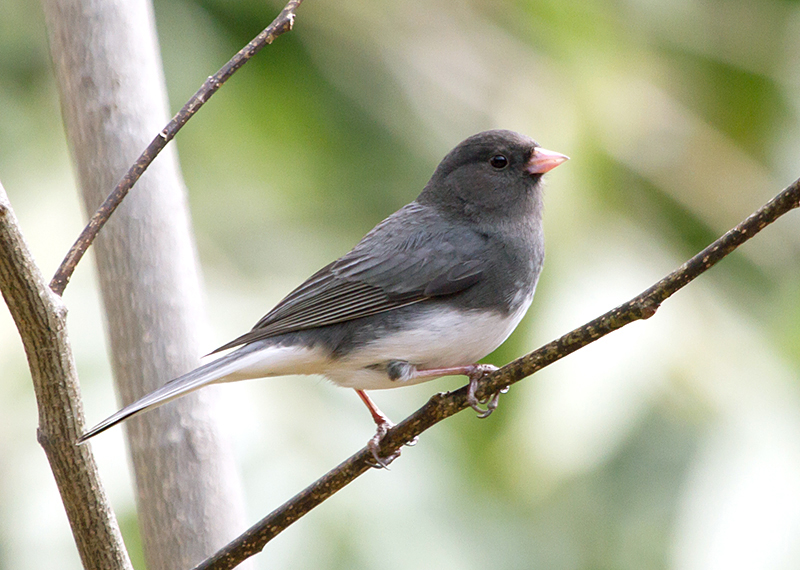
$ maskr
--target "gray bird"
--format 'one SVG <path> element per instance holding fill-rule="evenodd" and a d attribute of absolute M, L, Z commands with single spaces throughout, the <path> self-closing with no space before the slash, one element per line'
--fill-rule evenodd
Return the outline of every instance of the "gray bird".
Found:
<path fill-rule="evenodd" d="M 363 390 L 385 389 L 419 383 L 447 375 L 466 375 L 470 378 L 469 404 L 485 416 L 497 406 L 496 394 L 485 411 L 474 396 L 477 382 L 491 367 L 475 363 L 498 347 L 517 326 L 530 305 L 544 260 L 544 241 L 542 223 L 542 175 L 569 159 L 564 155 L 541 148 L 533 139 L 504 129 L 478 133 L 456 146 L 441 162 L 419 197 L 378 224 L 347 254 L 318 271 L 288 295 L 246 333 L 213 352 L 236 349 L 170 382 L 107 418 L 80 438 L 81 443 L 130 417 L 212 383 L 295 374 L 321 374 L 339 386 L 354 388 L 368 407 L 379 429 L 368 444 L 379 466 L 387 464 L 378 454 L 380 439 L 392 425 Z"/>

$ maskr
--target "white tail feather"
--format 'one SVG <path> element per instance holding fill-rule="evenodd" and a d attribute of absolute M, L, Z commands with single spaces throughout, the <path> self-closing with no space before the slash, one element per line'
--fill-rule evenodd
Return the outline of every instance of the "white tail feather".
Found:
<path fill-rule="evenodd" d="M 212 383 L 297 373 L 298 374 L 320 372 L 325 359 L 317 351 L 295 347 L 267 346 L 263 343 L 252 343 L 170 381 L 160 388 L 148 394 L 117 412 L 78 438 L 78 443 L 82 443 L 94 436 L 135 415 L 161 405 Z"/>

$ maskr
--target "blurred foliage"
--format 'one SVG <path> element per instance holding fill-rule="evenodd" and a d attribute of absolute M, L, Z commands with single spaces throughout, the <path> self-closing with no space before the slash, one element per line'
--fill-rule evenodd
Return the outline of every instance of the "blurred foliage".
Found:
<path fill-rule="evenodd" d="M 298 10 L 296 29 L 259 54 L 214 97 L 177 137 L 206 279 L 210 326 L 208 350 L 242 332 L 309 273 L 344 252 L 378 221 L 415 197 L 444 153 L 473 132 L 498 127 L 521 131 L 573 159 L 548 176 L 546 223 L 548 261 L 530 314 L 510 340 L 487 360 L 505 363 L 638 293 L 761 205 L 800 174 L 800 2 L 780 0 L 588 0 L 305 2 Z M 800 567 L 800 235 L 796 214 L 790 214 L 663 306 L 655 318 L 629 327 L 513 388 L 490 419 L 478 422 L 468 411 L 432 429 L 386 473 L 372 473 L 333 498 L 269 545 L 256 561 L 260 568 L 394 568 L 703 569 L 779 569 Z M 25 0 L 5 0 L 0 6 L 0 175 L 44 272 L 50 274 L 81 226 L 40 9 Z M 220 406 L 242 467 L 252 521 L 257 519 L 364 443 L 373 428 L 353 395 L 312 379 L 290 378 L 226 387 Z M 35 407 L 17 335 L 6 313 L 0 322 L 0 360 L 6 372 L 0 390 L 0 568 L 80 567 L 46 462 L 35 441 Z M 251 0 L 155 0 L 155 11 L 171 104 L 175 110 L 230 56 L 269 23 L 282 5 Z M 92 270 L 86 261 L 67 291 L 71 329 L 90 422 L 108 414 L 114 405 Z M 137 566 L 143 568 L 120 430 L 93 444 Z M 375 395 L 395 421 L 417 408 L 432 392 L 460 386 L 460 378 Z"/>

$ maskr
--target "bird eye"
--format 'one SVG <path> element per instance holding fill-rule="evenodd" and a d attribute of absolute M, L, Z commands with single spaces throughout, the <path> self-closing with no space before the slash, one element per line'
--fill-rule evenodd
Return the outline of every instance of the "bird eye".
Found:
<path fill-rule="evenodd" d="M 492 157 L 489 162 L 491 166 L 497 169 L 501 169 L 505 168 L 508 164 L 508 159 L 503 155 L 499 154 Z"/>

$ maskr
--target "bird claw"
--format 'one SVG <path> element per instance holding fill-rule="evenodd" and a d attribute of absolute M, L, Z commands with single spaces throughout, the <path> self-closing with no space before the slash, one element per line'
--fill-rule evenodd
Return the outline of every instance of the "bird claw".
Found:
<path fill-rule="evenodd" d="M 477 413 L 479 419 L 488 418 L 498 406 L 500 395 L 507 392 L 509 388 L 507 387 L 502 388 L 485 399 L 479 400 L 476 395 L 479 380 L 486 375 L 499 369 L 494 366 L 486 364 L 476 366 L 474 370 L 468 375 L 469 379 L 467 398 L 468 403 Z M 486 404 L 486 409 L 482 408 L 480 404 Z"/>
<path fill-rule="evenodd" d="M 373 461 L 369 464 L 373 467 L 380 469 L 389 469 L 390 464 L 401 455 L 401 450 L 397 449 L 390 455 L 385 458 L 380 456 L 380 442 L 390 428 L 396 424 L 389 422 L 379 425 L 374 436 L 368 442 L 367 447 L 371 453 Z M 419 440 L 418 436 L 406 442 L 404 445 L 411 447 L 416 445 Z"/>
<path fill-rule="evenodd" d="M 367 447 L 371 454 L 374 462 L 369 464 L 373 467 L 380 469 L 389 469 L 389 465 L 402 454 L 399 449 L 390 455 L 384 458 L 380 457 L 380 443 L 382 439 L 394 424 L 388 420 L 377 425 L 376 432 L 368 442 Z"/>

